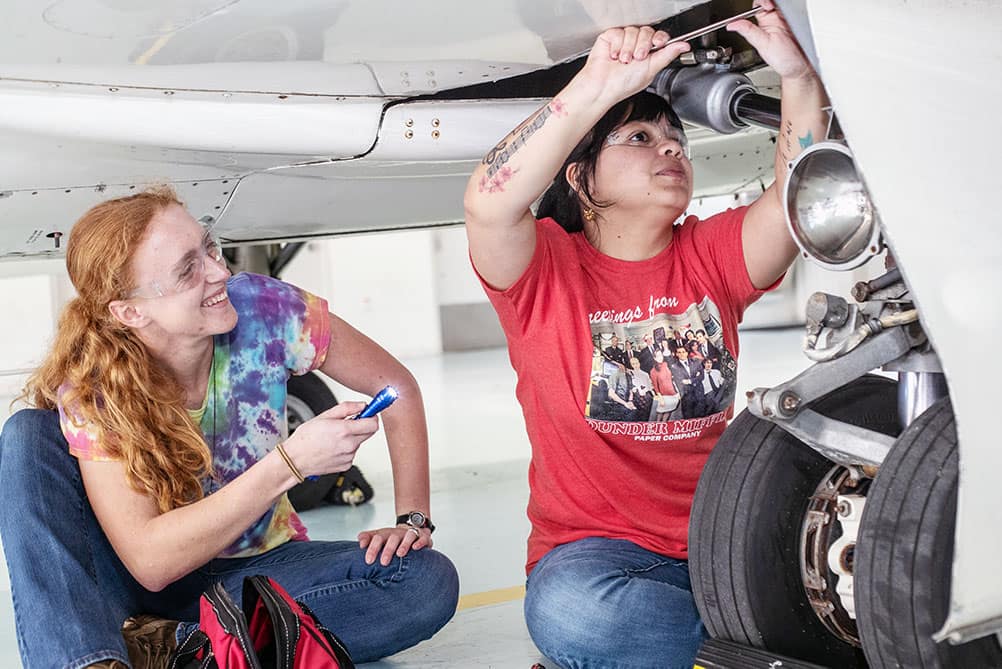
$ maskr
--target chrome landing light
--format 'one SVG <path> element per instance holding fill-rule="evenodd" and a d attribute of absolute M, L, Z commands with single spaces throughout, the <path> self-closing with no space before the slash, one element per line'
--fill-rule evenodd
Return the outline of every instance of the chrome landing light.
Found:
<path fill-rule="evenodd" d="M 794 239 L 804 256 L 824 267 L 834 270 L 849 270 L 860 266 L 882 250 L 879 222 L 872 202 L 848 148 L 839 142 L 826 141 L 809 146 L 790 165 L 783 196 L 787 224 Z"/>

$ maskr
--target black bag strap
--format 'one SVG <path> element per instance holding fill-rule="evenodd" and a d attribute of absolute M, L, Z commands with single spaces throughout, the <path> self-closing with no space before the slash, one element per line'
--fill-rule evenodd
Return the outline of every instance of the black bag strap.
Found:
<path fill-rule="evenodd" d="M 168 660 L 167 669 L 218 669 L 208 636 L 200 630 L 196 630 L 185 638 L 176 648 Z M 200 652 L 203 652 L 202 659 L 198 658 Z"/>
<path fill-rule="evenodd" d="M 275 669 L 293 669 L 295 652 L 300 633 L 299 620 L 286 602 L 276 595 L 266 577 L 259 575 L 244 578 L 243 593 L 244 611 L 250 621 L 259 600 L 263 606 L 269 619 L 273 635 L 273 649 L 265 652 L 269 654 L 273 650 L 275 659 Z"/>
<path fill-rule="evenodd" d="M 218 581 L 202 594 L 200 605 L 200 628 L 191 633 L 180 643 L 168 660 L 167 669 L 232 669 L 232 665 L 220 667 L 220 663 L 234 662 L 242 669 L 301 669 L 309 665 L 354 669 L 349 653 L 340 640 L 322 625 L 309 608 L 289 595 L 283 588 L 266 576 L 245 577 L 242 594 L 242 608 L 236 605 Z"/>
<path fill-rule="evenodd" d="M 270 621 L 274 637 L 275 669 L 294 669 L 302 666 L 302 657 L 297 660 L 296 653 L 301 637 L 308 639 L 307 644 L 333 660 L 342 669 L 354 669 L 348 650 L 338 638 L 321 624 L 313 612 L 304 604 L 294 599 L 275 582 L 263 575 L 245 577 L 243 595 L 245 612 L 257 610 L 257 601 L 261 602 Z"/>
<path fill-rule="evenodd" d="M 241 664 L 249 669 L 263 669 L 252 643 L 244 614 L 231 599 L 222 584 L 217 582 L 202 594 L 201 615 L 200 628 L 191 633 L 178 646 L 168 660 L 168 669 L 219 669 L 217 650 L 213 648 L 213 639 L 220 641 L 228 637 L 234 640 L 241 650 L 243 658 Z M 207 602 L 210 608 L 204 607 Z M 211 609 L 211 613 L 205 613 Z"/>
<path fill-rule="evenodd" d="M 319 633 L 331 648 L 342 669 L 356 669 L 351 658 L 350 653 L 339 637 L 323 625 L 319 619 L 307 605 L 301 601 L 296 600 L 303 612 L 313 620 Z"/>
<path fill-rule="evenodd" d="M 221 583 L 216 581 L 203 595 L 210 604 L 215 614 L 216 619 L 225 632 L 235 638 L 241 647 L 249 669 L 263 669 L 255 649 L 247 625 L 247 619 L 242 611 L 232 600 Z"/>

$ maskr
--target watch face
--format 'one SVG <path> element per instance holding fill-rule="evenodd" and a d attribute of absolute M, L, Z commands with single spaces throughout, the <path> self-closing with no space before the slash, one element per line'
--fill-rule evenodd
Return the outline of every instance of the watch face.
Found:
<path fill-rule="evenodd" d="M 426 518 L 423 513 L 415 511 L 410 514 L 408 519 L 408 523 L 416 527 L 425 527 L 426 523 Z"/>

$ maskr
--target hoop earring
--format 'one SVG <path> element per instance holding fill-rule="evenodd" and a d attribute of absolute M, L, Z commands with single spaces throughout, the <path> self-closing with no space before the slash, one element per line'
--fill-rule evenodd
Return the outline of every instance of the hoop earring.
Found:
<path fill-rule="evenodd" d="M 586 207 L 583 212 L 583 218 L 590 224 L 595 222 L 596 216 L 596 212 L 592 208 Z"/>

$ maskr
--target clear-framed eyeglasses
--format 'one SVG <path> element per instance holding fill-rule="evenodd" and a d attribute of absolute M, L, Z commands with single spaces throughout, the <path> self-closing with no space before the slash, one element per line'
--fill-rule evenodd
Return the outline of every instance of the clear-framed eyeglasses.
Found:
<path fill-rule="evenodd" d="M 226 266 L 221 246 L 211 228 L 205 228 L 200 247 L 184 254 L 181 258 L 163 278 L 152 281 L 134 291 L 129 297 L 149 299 L 174 295 L 185 292 L 202 285 L 206 271 L 206 262 L 210 260 L 219 265 Z"/>
<path fill-rule="evenodd" d="M 627 123 L 612 131 L 606 138 L 606 146 L 624 146 L 644 148 L 656 148 L 667 142 L 673 145 L 673 152 L 691 159 L 691 150 L 686 135 L 682 130 L 671 125 L 662 125 L 647 121 L 636 121 Z"/>

